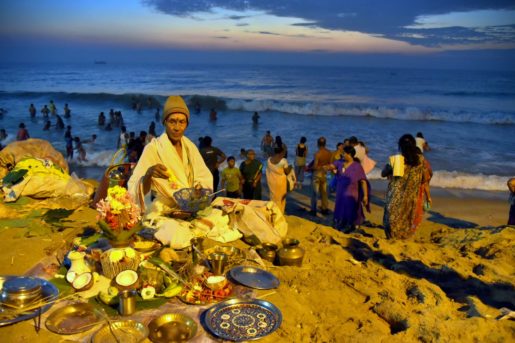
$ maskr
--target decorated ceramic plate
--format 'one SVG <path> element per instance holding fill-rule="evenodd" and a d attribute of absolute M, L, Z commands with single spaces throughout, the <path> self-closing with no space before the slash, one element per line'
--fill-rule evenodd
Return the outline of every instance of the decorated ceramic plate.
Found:
<path fill-rule="evenodd" d="M 207 310 L 201 318 L 203 318 L 202 325 L 211 333 L 215 336 L 222 339 L 239 342 L 249 340 L 256 340 L 268 335 L 276 330 L 280 327 L 282 320 L 282 315 L 279 309 L 274 305 L 267 301 L 255 299 L 250 300 L 240 299 L 230 299 L 214 306 Z"/>
<path fill-rule="evenodd" d="M 12 316 L 8 308 L 4 307 L 0 304 L 0 326 L 8 325 L 36 317 L 38 314 L 46 312 L 54 303 L 50 303 L 46 305 L 36 309 L 25 312 L 16 316 Z M 53 284 L 46 280 L 42 279 L 36 279 L 41 282 L 42 298 L 48 301 L 56 299 L 58 297 L 59 291 Z M 10 275 L 0 275 L 0 292 L 5 281 L 16 276 Z"/>
<path fill-rule="evenodd" d="M 280 281 L 273 274 L 269 272 L 255 267 L 247 266 L 238 266 L 228 271 L 231 278 L 245 286 L 252 288 L 259 289 L 270 289 L 279 287 Z"/>

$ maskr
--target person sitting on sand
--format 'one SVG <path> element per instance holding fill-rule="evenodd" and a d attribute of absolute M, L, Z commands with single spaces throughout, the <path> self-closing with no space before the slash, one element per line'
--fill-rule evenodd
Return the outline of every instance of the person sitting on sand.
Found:
<path fill-rule="evenodd" d="M 507 183 L 510 193 L 509 201 L 510 203 L 510 209 L 509 214 L 508 225 L 513 226 L 515 226 L 515 178 L 510 178 Z"/>
<path fill-rule="evenodd" d="M 128 184 L 129 191 L 145 213 L 149 201 L 145 202 L 145 196 L 152 190 L 155 197 L 153 204 L 162 211 L 170 210 L 178 207 L 173 195 L 178 190 L 184 188 L 203 188 L 212 189 L 213 183 L 213 178 L 199 151 L 193 142 L 184 135 L 190 121 L 190 112 L 182 97 L 178 96 L 170 96 L 165 103 L 162 113 L 162 122 L 165 127 L 165 132 L 148 144 L 145 148 L 133 172 Z"/>
<path fill-rule="evenodd" d="M 244 180 L 243 187 L 243 198 L 251 200 L 261 200 L 262 196 L 261 182 L 262 172 L 262 165 L 259 161 L 255 159 L 256 155 L 255 151 L 252 149 L 248 149 L 246 152 L 246 160 L 241 163 L 239 168 Z"/>
<path fill-rule="evenodd" d="M 417 227 L 421 220 L 421 210 L 422 202 L 419 197 L 427 174 L 425 170 L 426 166 L 423 155 L 419 153 L 419 151 L 416 146 L 415 138 L 409 134 L 405 134 L 399 140 L 398 145 L 400 154 L 391 156 L 389 162 L 383 170 L 381 176 L 388 177 L 389 182 L 385 200 L 383 223 L 388 238 L 406 239 L 414 235 Z"/>

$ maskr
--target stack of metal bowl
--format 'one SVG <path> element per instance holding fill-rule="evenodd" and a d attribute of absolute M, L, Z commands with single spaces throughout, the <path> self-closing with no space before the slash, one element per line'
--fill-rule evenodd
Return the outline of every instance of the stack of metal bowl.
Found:
<path fill-rule="evenodd" d="M 28 277 L 13 277 L 4 282 L 0 298 L 3 305 L 18 308 L 23 308 L 35 303 L 37 301 L 42 298 L 42 285 L 39 279 Z"/>

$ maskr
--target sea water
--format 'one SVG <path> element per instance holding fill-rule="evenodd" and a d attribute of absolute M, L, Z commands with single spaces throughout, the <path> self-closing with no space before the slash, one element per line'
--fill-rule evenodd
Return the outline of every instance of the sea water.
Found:
<path fill-rule="evenodd" d="M 9 135 L 2 145 L 14 140 L 20 121 L 25 123 L 31 136 L 48 140 L 60 151 L 65 151 L 64 132 L 53 127 L 48 131 L 42 131 L 45 121 L 39 110 L 52 99 L 63 117 L 63 105 L 67 102 L 72 111 L 70 120 L 63 118 L 66 125 L 72 125 L 72 134 L 84 140 L 95 134 L 99 136 L 95 144 L 86 144 L 88 162 L 71 161 L 72 165 L 96 166 L 100 170 L 109 165 L 119 134 L 119 128 L 108 131 L 97 125 L 98 114 L 103 110 L 109 122 L 109 110 L 121 111 L 128 131 L 146 131 L 155 114 L 155 108 L 149 108 L 144 100 L 151 96 L 162 105 L 168 94 L 181 94 L 188 102 L 200 102 L 201 112 L 196 114 L 191 106 L 191 121 L 186 133 L 195 143 L 200 136 L 210 135 L 214 144 L 228 155 L 238 156 L 241 148 L 259 150 L 260 142 L 266 130 L 270 130 L 273 136 L 281 135 L 289 150 L 288 158 L 292 163 L 295 146 L 301 136 L 307 137 L 310 159 L 316 150 L 316 138 L 326 136 L 329 149 L 334 149 L 337 143 L 354 134 L 369 147 L 369 156 L 377 162 L 377 166 L 368 177 L 379 180 L 381 170 L 390 155 L 397 152 L 397 139 L 405 133 L 423 132 L 432 150 L 424 154 L 434 169 L 433 186 L 453 188 L 505 191 L 507 178 L 515 176 L 515 72 L 500 71 L 356 68 L 289 66 L 258 66 L 163 64 L 140 65 L 111 63 L 103 64 L 0 64 L 0 107 L 7 111 L 0 119 L 0 128 L 5 128 Z M 134 96 L 142 98 L 143 110 L 139 114 L 131 108 Z M 28 108 L 32 102 L 38 110 L 35 120 L 30 118 Z M 215 107 L 218 113 L 217 121 L 209 121 L 210 107 Z M 251 118 L 255 110 L 260 113 L 259 125 L 253 125 Z M 157 134 L 163 132 L 162 126 L 157 122 Z M 56 118 L 49 116 L 53 126 Z"/>

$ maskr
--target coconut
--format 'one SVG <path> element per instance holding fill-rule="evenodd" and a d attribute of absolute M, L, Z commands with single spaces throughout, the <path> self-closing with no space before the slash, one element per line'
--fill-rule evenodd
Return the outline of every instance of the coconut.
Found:
<path fill-rule="evenodd" d="M 79 275 L 75 277 L 72 284 L 73 288 L 78 291 L 84 291 L 92 287 L 93 283 L 93 277 L 91 273 L 90 272 L 86 272 Z"/>
<path fill-rule="evenodd" d="M 72 284 L 76 277 L 77 277 L 77 273 L 76 273 L 72 271 L 70 273 L 70 271 L 66 273 L 66 279 L 68 283 Z"/>
<path fill-rule="evenodd" d="M 119 272 L 115 279 L 117 285 L 118 285 L 122 287 L 129 287 L 135 284 L 138 280 L 138 275 L 135 271 L 131 270 L 126 270 Z"/>

